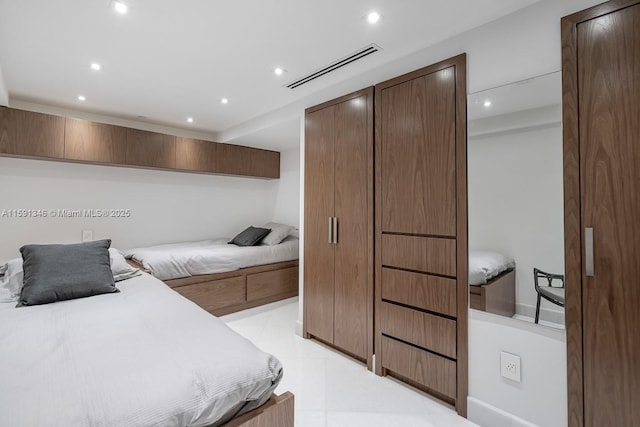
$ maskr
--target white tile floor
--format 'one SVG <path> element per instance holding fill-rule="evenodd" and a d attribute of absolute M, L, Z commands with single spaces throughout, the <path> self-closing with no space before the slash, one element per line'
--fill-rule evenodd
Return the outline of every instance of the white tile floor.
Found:
<path fill-rule="evenodd" d="M 471 427 L 476 425 L 458 416 L 451 407 L 424 394 L 387 377 L 380 377 L 371 372 L 362 364 L 312 340 L 306 340 L 294 334 L 298 310 L 298 298 L 221 317 L 230 327 L 253 342 L 260 348 L 277 356 L 284 365 L 285 376 L 275 393 L 290 391 L 295 394 L 296 427 L 325 427 L 399 427 L 404 426 L 441 427 Z"/>

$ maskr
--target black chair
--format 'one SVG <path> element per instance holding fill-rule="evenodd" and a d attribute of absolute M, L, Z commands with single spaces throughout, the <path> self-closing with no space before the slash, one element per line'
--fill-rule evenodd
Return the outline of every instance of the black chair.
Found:
<path fill-rule="evenodd" d="M 539 315 L 541 300 L 543 298 L 559 306 L 564 307 L 565 303 L 564 275 L 554 274 L 544 272 L 536 268 L 533 269 L 534 275 L 534 283 L 537 294 L 537 302 L 535 318 L 535 323 L 539 323 Z M 538 282 L 539 278 L 543 278 L 547 280 L 547 285 L 540 286 Z M 553 286 L 554 281 L 558 281 L 560 282 L 559 286 Z"/>

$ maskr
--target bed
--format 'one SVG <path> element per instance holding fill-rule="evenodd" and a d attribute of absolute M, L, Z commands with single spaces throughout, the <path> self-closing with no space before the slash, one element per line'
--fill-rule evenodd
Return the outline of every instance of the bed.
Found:
<path fill-rule="evenodd" d="M 469 292 L 471 308 L 505 316 L 512 317 L 515 313 L 515 260 L 495 252 L 477 251 L 470 251 L 469 256 Z"/>
<path fill-rule="evenodd" d="M 298 296 L 298 272 L 299 238 L 290 234 L 278 244 L 241 247 L 227 243 L 230 239 L 224 238 L 169 244 L 127 250 L 125 255 L 129 260 L 130 264 L 145 271 L 162 280 L 170 287 L 214 315 L 219 316 L 284 299 Z"/>
<path fill-rule="evenodd" d="M 86 426 L 293 426 L 293 395 L 287 392 L 280 396 L 272 394 L 282 375 L 282 366 L 275 357 L 259 350 L 251 343 L 234 332 L 221 321 L 174 292 L 159 280 L 145 273 L 116 284 L 120 292 L 46 304 L 16 308 L 16 302 L 0 302 L 0 412 L 3 426 L 43 425 Z"/>

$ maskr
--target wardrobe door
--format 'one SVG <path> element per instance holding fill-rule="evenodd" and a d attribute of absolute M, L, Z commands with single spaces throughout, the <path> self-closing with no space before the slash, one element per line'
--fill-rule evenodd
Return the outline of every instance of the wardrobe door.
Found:
<path fill-rule="evenodd" d="M 367 316 L 371 292 L 370 270 L 372 254 L 369 250 L 369 239 L 372 239 L 370 217 L 371 210 L 369 194 L 372 182 L 372 106 L 373 88 L 364 94 L 335 105 L 335 215 L 338 227 L 335 248 L 335 264 L 334 345 L 362 358 L 367 358 L 368 329 Z"/>
<path fill-rule="evenodd" d="M 332 344 L 334 336 L 334 246 L 331 242 L 330 224 L 334 214 L 334 154 L 335 150 L 334 137 L 334 126 L 335 106 L 330 106 L 307 114 L 305 128 L 305 169 L 304 274 L 304 322 L 305 336 L 310 334 Z"/>

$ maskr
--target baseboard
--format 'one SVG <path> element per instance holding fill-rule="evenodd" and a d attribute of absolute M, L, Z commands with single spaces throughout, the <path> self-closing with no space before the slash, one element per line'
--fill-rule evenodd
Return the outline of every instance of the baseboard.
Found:
<path fill-rule="evenodd" d="M 297 335 L 301 337 L 303 336 L 303 324 L 301 320 L 296 320 L 295 333 Z"/>
<path fill-rule="evenodd" d="M 544 307 L 540 307 L 540 320 L 548 321 L 549 322 L 564 325 L 565 321 L 565 314 L 564 310 L 552 310 Z M 529 318 L 534 319 L 536 307 L 528 304 L 516 303 L 516 314 L 522 315 Z"/>
<path fill-rule="evenodd" d="M 468 419 L 482 427 L 540 427 L 535 424 L 529 422 L 480 400 L 469 396 L 467 399 L 468 411 Z"/>

